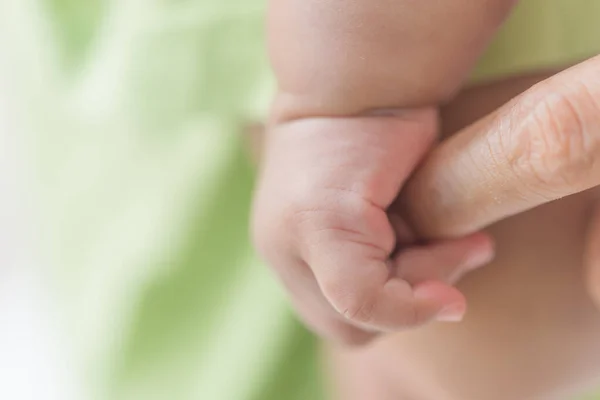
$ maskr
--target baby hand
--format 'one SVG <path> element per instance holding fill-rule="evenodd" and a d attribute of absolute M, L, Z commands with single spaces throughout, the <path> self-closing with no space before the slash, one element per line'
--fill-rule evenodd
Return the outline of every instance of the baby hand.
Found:
<path fill-rule="evenodd" d="M 389 210 L 405 182 L 430 148 L 435 138 L 437 122 L 436 110 L 432 109 L 404 112 L 399 115 L 346 118 L 314 118 L 284 123 L 270 129 L 260 183 L 256 196 L 254 218 L 254 238 L 259 251 L 283 281 L 297 310 L 306 322 L 324 337 L 351 343 L 362 342 L 381 332 L 395 331 L 415 327 L 432 320 L 445 321 L 459 321 L 465 313 L 466 305 L 463 295 L 451 286 L 461 275 L 488 262 L 493 256 L 492 242 L 485 234 L 475 234 L 462 238 L 419 245 L 413 245 L 410 231 L 398 214 L 391 214 Z"/>

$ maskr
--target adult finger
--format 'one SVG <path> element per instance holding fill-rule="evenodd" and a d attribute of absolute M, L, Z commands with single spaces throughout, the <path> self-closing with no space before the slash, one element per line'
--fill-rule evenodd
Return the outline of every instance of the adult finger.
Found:
<path fill-rule="evenodd" d="M 449 237 L 473 232 L 496 221 L 559 198 L 583 191 L 600 184 L 600 57 L 595 57 L 536 85 L 492 114 L 460 132 L 437 148 L 407 185 L 399 200 L 406 215 L 418 233 L 427 237 Z"/>

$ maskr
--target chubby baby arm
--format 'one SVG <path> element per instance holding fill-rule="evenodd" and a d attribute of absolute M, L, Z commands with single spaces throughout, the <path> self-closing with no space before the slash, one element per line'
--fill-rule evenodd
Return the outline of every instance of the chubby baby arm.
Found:
<path fill-rule="evenodd" d="M 270 119 L 260 183 L 256 196 L 253 228 L 257 247 L 285 284 L 296 307 L 306 322 L 325 337 L 352 342 L 366 340 L 375 333 L 417 326 L 432 319 L 448 321 L 460 320 L 465 311 L 465 298 L 450 285 L 463 273 L 487 262 L 493 256 L 489 237 L 479 234 L 418 247 L 397 248 L 397 240 L 407 233 L 401 221 L 391 222 L 387 212 L 410 174 L 430 148 L 437 135 L 437 107 L 459 89 L 470 68 L 515 1 L 502 0 L 440 2 L 399 0 L 273 0 L 270 5 L 269 26 L 270 52 L 279 87 Z"/>

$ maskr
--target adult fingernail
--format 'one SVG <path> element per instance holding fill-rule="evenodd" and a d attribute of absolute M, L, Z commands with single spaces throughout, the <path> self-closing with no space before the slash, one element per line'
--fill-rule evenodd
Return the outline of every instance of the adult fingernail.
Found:
<path fill-rule="evenodd" d="M 458 322 L 462 321 L 466 312 L 466 306 L 462 303 L 457 303 L 448 306 L 441 310 L 436 317 L 436 320 L 440 322 Z"/>

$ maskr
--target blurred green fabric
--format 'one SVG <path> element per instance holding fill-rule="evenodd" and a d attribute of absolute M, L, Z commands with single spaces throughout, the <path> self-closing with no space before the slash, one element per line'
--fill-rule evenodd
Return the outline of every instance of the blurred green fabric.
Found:
<path fill-rule="evenodd" d="M 213 1 L 59 0 L 4 0 L 0 6 L 0 33 L 8 41 L 20 105 L 37 162 L 44 262 L 48 262 L 71 346 L 85 388 L 95 399 L 215 399 L 222 400 L 317 399 L 319 383 L 314 339 L 296 322 L 278 286 L 255 257 L 247 236 L 253 170 L 247 159 L 242 139 L 244 125 L 263 118 L 272 88 L 263 47 L 263 1 L 241 0 Z"/>
<path fill-rule="evenodd" d="M 0 4 L 0 40 L 9 50 L 20 113 L 36 163 L 41 247 L 61 310 L 61 317 L 83 384 L 93 399 L 130 400 L 136 399 L 279 400 L 319 399 L 321 382 L 315 340 L 296 322 L 278 285 L 258 262 L 247 237 L 250 197 L 254 177 L 242 143 L 244 125 L 264 117 L 273 86 L 263 48 L 263 0 L 3 0 Z M 479 79 L 577 59 L 591 54 L 598 41 L 575 32 L 581 19 L 599 16 L 600 4 L 594 0 L 526 0 L 474 74 Z M 569 11 L 580 6 L 593 11 L 586 15 Z M 531 31 L 533 21 L 544 29 Z"/>

